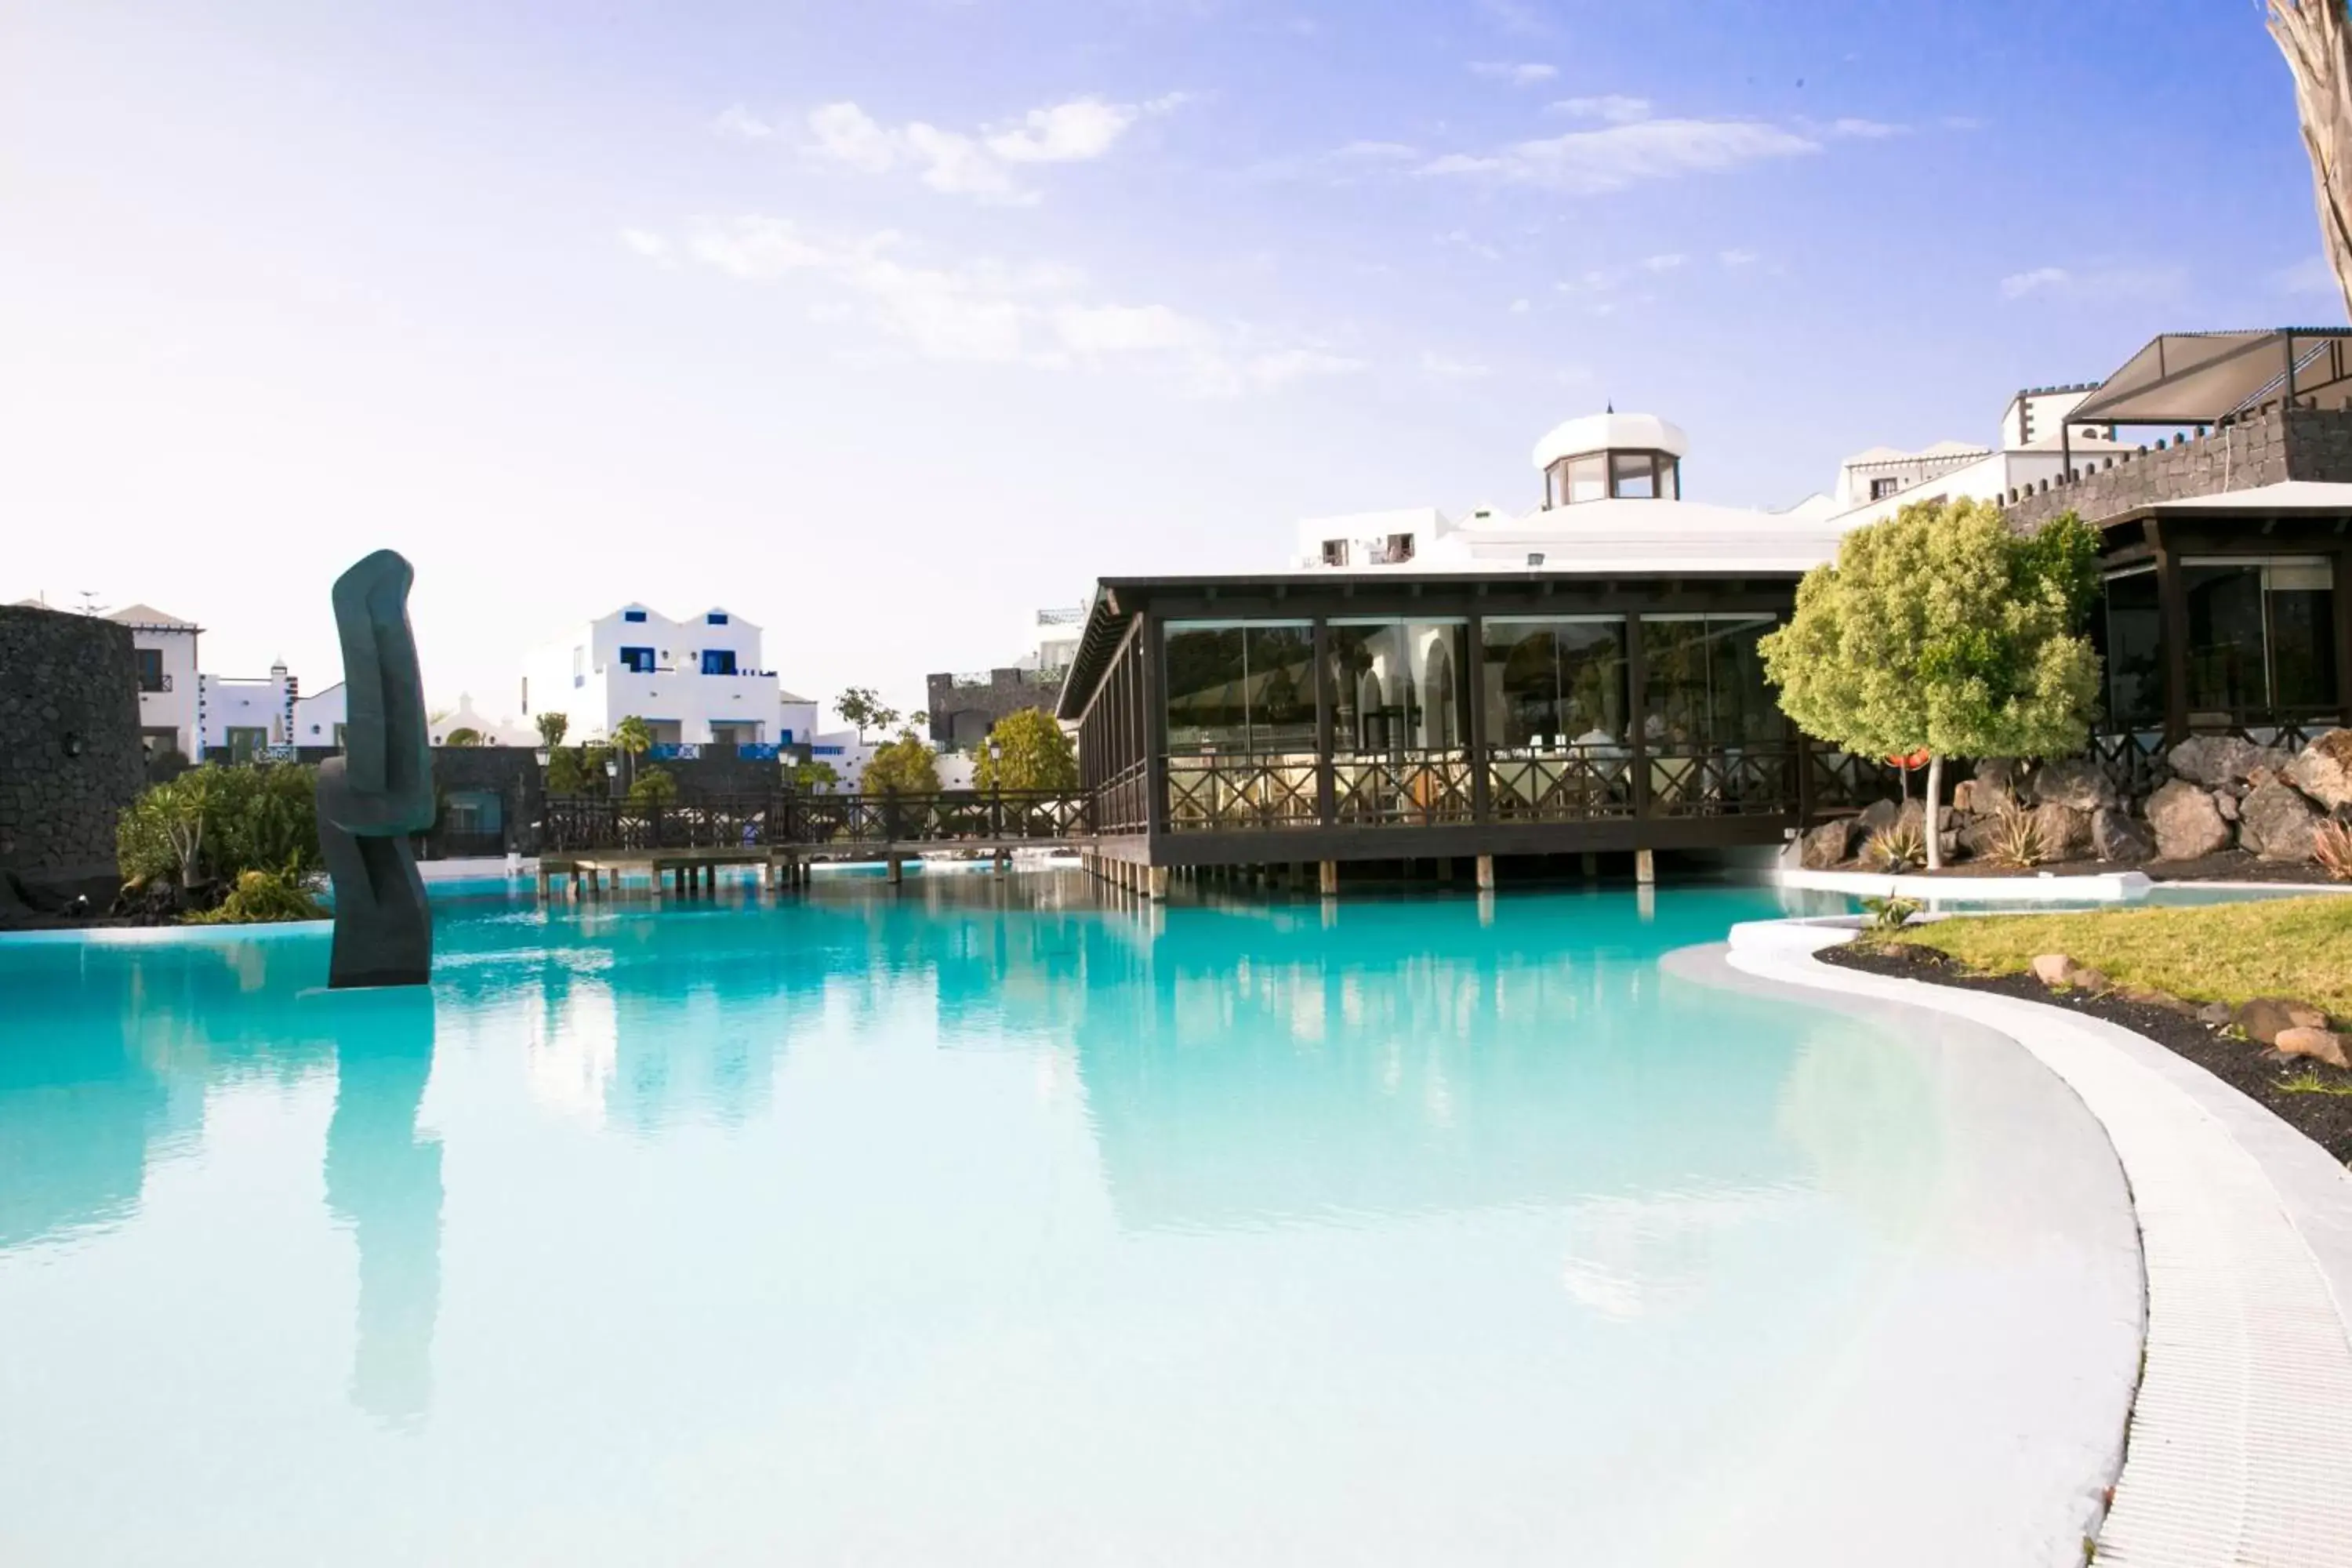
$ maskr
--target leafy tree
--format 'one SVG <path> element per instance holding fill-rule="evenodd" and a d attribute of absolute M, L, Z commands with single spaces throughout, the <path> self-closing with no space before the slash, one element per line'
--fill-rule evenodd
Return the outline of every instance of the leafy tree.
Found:
<path fill-rule="evenodd" d="M 611 744 L 627 759 L 625 764 L 628 785 L 633 790 L 636 774 L 636 760 L 649 751 L 653 743 L 650 729 L 643 719 L 635 715 L 625 716 L 614 728 Z"/>
<path fill-rule="evenodd" d="M 252 869 L 296 879 L 322 868 L 315 805 L 315 771 L 306 767 L 239 765 L 198 767 L 143 791 L 118 818 L 118 862 L 125 881 L 144 881 L 175 874 L 185 887 L 210 880 L 228 881 Z"/>
<path fill-rule="evenodd" d="M 809 792 L 834 787 L 840 783 L 840 774 L 831 763 L 820 759 L 799 763 L 789 771 L 790 781 L 798 789 Z"/>
<path fill-rule="evenodd" d="M 2099 658 L 2078 629 L 2095 587 L 2097 534 L 2069 512 L 2031 537 L 2016 535 L 1996 504 L 1964 500 L 1912 503 L 1895 517 L 1847 533 L 1835 563 L 1811 572 L 1799 587 L 1795 616 L 1760 642 L 1768 675 L 1780 689 L 1780 707 L 1807 732 L 1862 755 L 1929 754 L 1926 843 L 1930 869 L 1940 866 L 1941 767 L 1946 757 L 2067 756 L 2084 745 L 2100 679 Z"/>
<path fill-rule="evenodd" d="M 479 731 L 470 727 L 460 727 L 448 732 L 444 738 L 443 744 L 450 747 L 466 748 L 478 747 L 483 744 L 483 738 Z"/>
<path fill-rule="evenodd" d="M 1074 747 L 1059 724 L 1044 709 L 1032 707 L 1007 715 L 997 722 L 974 770 L 978 788 L 1014 791 L 1070 791 L 1077 786 L 1077 768 Z"/>
<path fill-rule="evenodd" d="M 632 806 L 643 809 L 666 806 L 677 798 L 678 790 L 674 779 L 666 770 L 655 765 L 646 769 L 634 779 L 628 792 L 628 802 Z"/>
<path fill-rule="evenodd" d="M 608 793 L 604 769 L 609 749 L 591 742 L 576 748 L 551 748 L 546 787 L 551 795 L 579 795 Z"/>
<path fill-rule="evenodd" d="M 852 687 L 844 691 L 835 703 L 837 713 L 856 728 L 861 745 L 868 729 L 886 731 L 900 723 L 902 716 L 898 710 L 884 704 L 873 688 Z"/>
<path fill-rule="evenodd" d="M 561 746 L 568 732 L 568 714 L 559 712 L 542 712 L 535 721 L 543 745 L 551 752 Z"/>
<path fill-rule="evenodd" d="M 933 794 L 940 788 L 935 755 L 929 745 L 909 728 L 904 728 L 897 738 L 877 749 L 862 774 L 860 788 L 866 794 L 878 794 L 892 788 L 903 794 Z"/>

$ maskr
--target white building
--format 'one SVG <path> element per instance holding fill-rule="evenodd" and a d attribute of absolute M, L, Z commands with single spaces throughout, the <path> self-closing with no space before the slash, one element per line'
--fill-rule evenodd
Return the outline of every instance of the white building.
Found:
<path fill-rule="evenodd" d="M 2013 395 L 2002 413 L 1997 443 L 1988 446 L 1944 440 L 1914 453 L 1878 446 L 1844 459 L 1834 495 L 1835 517 L 1843 529 L 1889 517 L 1914 501 L 1975 500 L 2000 501 L 2011 494 L 2044 489 L 2068 473 L 2105 468 L 2138 448 L 2116 440 L 2115 426 L 2063 428 L 2062 422 L 2098 384 L 2027 389 Z"/>
<path fill-rule="evenodd" d="M 331 747 L 340 750 L 343 744 L 343 733 L 347 719 L 347 685 L 341 680 L 316 694 L 296 694 L 294 743 L 299 747 Z"/>
<path fill-rule="evenodd" d="M 1654 416 L 1612 412 L 1569 420 L 1546 435 L 1535 447 L 1532 464 L 1544 478 L 1545 504 L 1521 514 L 1488 505 L 1455 520 L 1431 507 L 1304 521 L 1297 528 L 1297 566 L 1356 572 L 1382 567 L 1490 572 L 1500 566 L 1589 571 L 1801 572 L 1832 558 L 1847 522 L 1816 501 L 1780 512 L 1727 507 L 1684 499 L 1680 469 L 1689 441 L 1681 429 Z"/>
<path fill-rule="evenodd" d="M 299 682 L 280 662 L 261 678 L 237 678 L 199 674 L 197 678 L 197 721 L 200 748 L 196 760 L 220 756 L 232 763 L 250 763 L 279 749 L 296 747 Z"/>
<path fill-rule="evenodd" d="M 642 718 L 659 747 L 721 744 L 772 746 L 807 743 L 816 730 L 817 704 L 782 689 L 774 671 L 762 666 L 761 627 L 719 607 L 676 621 L 641 604 L 630 604 L 538 650 L 527 662 L 521 697 L 525 721 L 533 724 L 545 712 L 562 712 L 568 720 L 567 743 L 606 740 L 625 717 Z"/>
<path fill-rule="evenodd" d="M 202 627 L 144 604 L 136 604 L 110 612 L 106 618 L 130 627 L 138 665 L 142 737 L 150 757 L 170 751 L 193 761 L 200 754 L 198 647 Z"/>

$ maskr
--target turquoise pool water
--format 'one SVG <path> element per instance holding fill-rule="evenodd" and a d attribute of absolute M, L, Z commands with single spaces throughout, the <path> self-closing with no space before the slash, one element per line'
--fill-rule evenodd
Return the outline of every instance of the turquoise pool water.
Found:
<path fill-rule="evenodd" d="M 1996 1224 L 1976 1199 L 1988 1180 L 2019 1215 L 2080 1174 L 1981 1144 L 1982 1086 L 1956 1047 L 1662 973 L 1657 956 L 1781 907 L 1762 889 L 1608 892 L 1147 910 L 1104 905 L 1080 875 L 824 884 L 802 900 L 540 911 L 499 896 L 445 904 L 430 993 L 326 994 L 323 938 L 156 944 L 0 943 L 0 1563 L 25 1564 L 1654 1563 L 1800 1560 L 1877 1461 L 1913 1467 L 1945 1417 L 1874 1415 L 1870 1392 L 1897 1374 L 1930 1403 L 1928 1362 L 1973 1378 L 1969 1333 L 2025 1312 L 2060 1350 L 2100 1244 L 2049 1215 Z"/>

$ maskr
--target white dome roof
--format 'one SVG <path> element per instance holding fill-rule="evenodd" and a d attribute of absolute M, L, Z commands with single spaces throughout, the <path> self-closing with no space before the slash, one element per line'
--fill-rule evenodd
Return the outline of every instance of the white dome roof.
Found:
<path fill-rule="evenodd" d="M 1536 445 L 1533 464 L 1539 471 L 1562 458 L 1614 449 L 1657 449 L 1679 458 L 1687 451 L 1687 437 L 1679 427 L 1650 414 L 1611 413 L 1570 419 L 1554 428 Z"/>

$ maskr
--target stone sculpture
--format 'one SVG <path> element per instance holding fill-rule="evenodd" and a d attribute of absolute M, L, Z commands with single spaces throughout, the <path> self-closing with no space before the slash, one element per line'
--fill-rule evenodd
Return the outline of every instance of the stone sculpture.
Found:
<path fill-rule="evenodd" d="M 429 976 L 431 920 L 409 836 L 430 827 L 436 812 L 419 662 L 404 606 L 415 574 L 404 557 L 387 549 L 364 557 L 338 579 L 331 593 L 344 662 L 347 709 L 343 753 L 320 765 L 316 795 L 321 847 L 334 891 L 334 927 L 329 984 L 333 988 L 425 984 Z"/>

